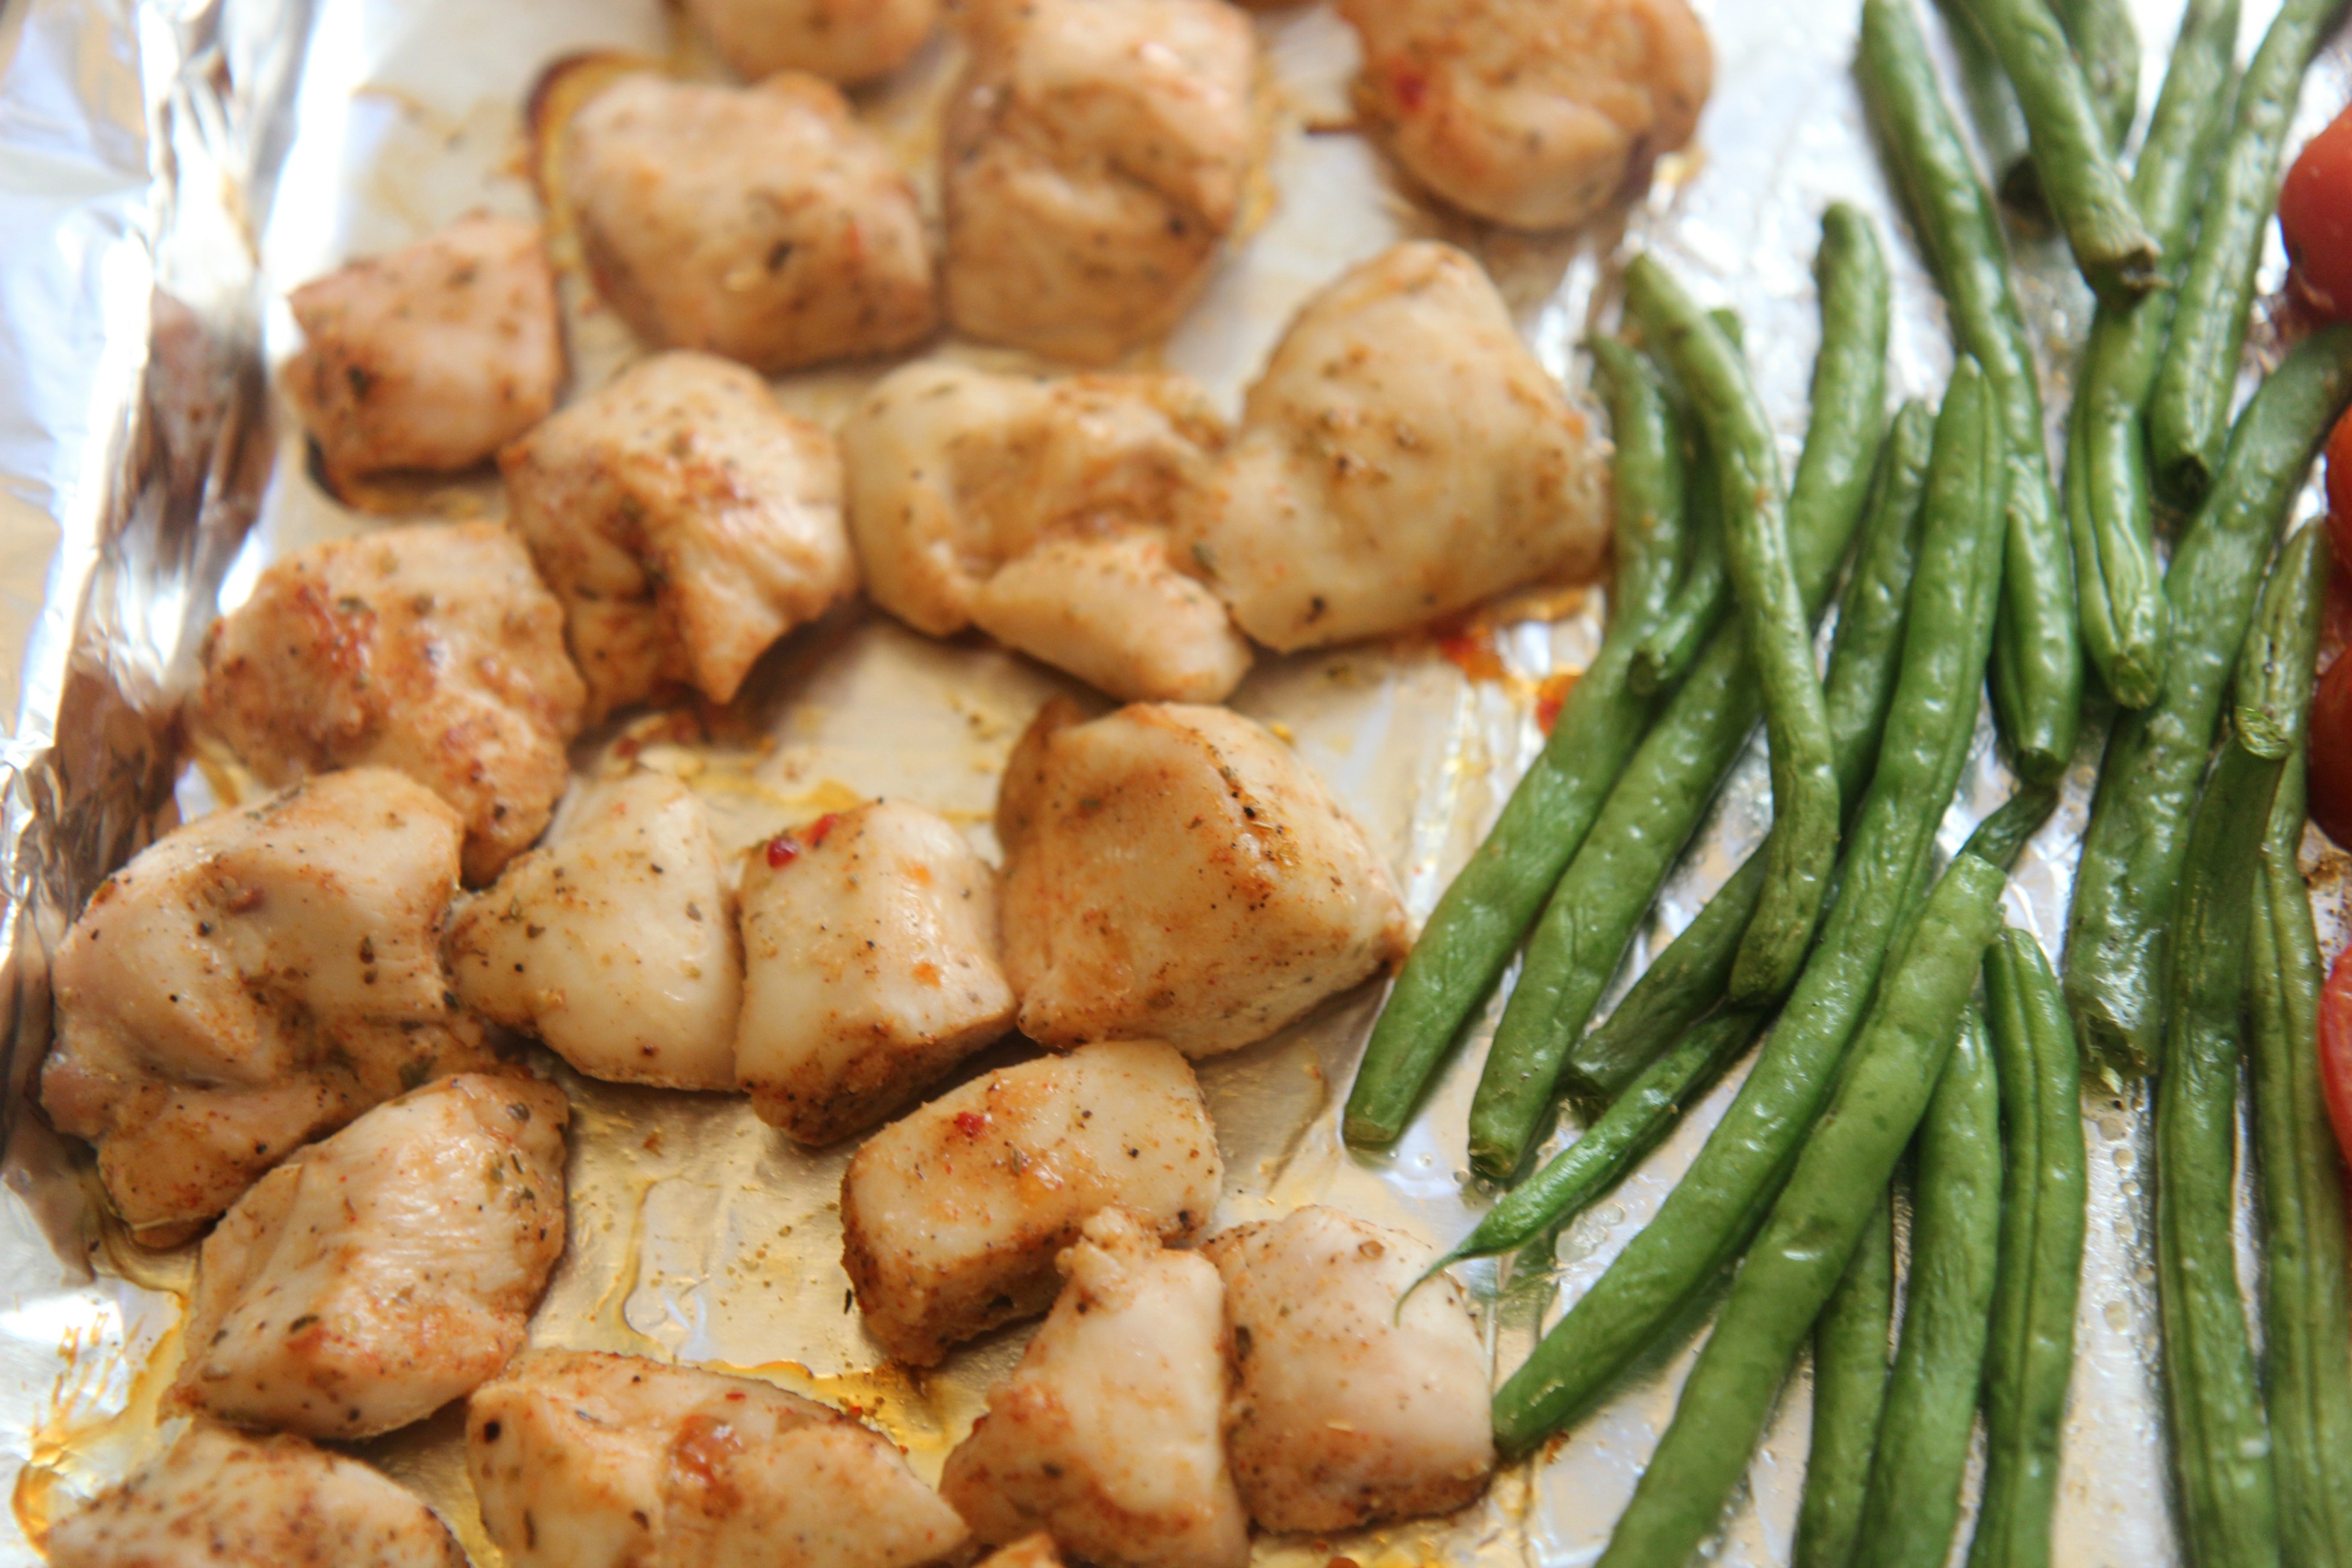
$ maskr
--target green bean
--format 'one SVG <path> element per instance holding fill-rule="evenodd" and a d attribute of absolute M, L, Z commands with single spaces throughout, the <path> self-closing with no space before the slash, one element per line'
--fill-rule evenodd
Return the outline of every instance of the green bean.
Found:
<path fill-rule="evenodd" d="M 2217 173 L 2198 193 L 2203 220 L 2181 280 L 2170 338 L 2158 368 L 2149 405 L 2150 443 L 2157 482 L 2166 495 L 2183 507 L 2199 504 L 2212 481 L 2227 434 L 2265 231 L 2272 220 L 2280 188 L 2282 153 L 2305 68 L 2342 0 L 2284 0 L 2240 82 L 2232 129 Z"/>
<path fill-rule="evenodd" d="M 1682 1568 L 1717 1522 L 1723 1506 L 1745 1471 L 1800 1348 L 1840 1280 L 1941 1073 L 1946 1078 L 1985 944 L 1997 928 L 2004 872 L 1971 855 L 1958 856 L 1927 900 L 1919 923 L 1894 963 L 1827 1110 L 1804 1143 L 1755 1244 L 1735 1276 L 1718 1320 L 1681 1392 L 1675 1414 L 1600 1562 L 1601 1568 Z M 1900 1384 L 1889 1384 L 1889 1421 Z M 1866 1520 L 1860 1543 L 1865 1555 L 1871 1545 Z"/>
<path fill-rule="evenodd" d="M 1763 1214 L 1831 1091 L 1839 1062 L 1863 1018 L 1900 926 L 1926 882 L 1935 833 L 1971 747 L 1998 596 L 2007 468 L 1989 388 L 1972 361 L 1963 358 L 1954 373 L 1938 422 L 1901 668 L 1875 772 L 1845 847 L 1839 893 L 1811 959 L 1745 1081 L 1697 1157 L 1659 1212 L 1506 1383 L 1494 1402 L 1497 1443 L 1519 1453 L 1582 1413 L 1720 1273 Z"/>
<path fill-rule="evenodd" d="M 2081 272 L 2103 299 L 2129 300 L 2155 286 L 2160 250 L 2141 218 L 2113 153 L 2114 141 L 2076 54 L 2047 0 L 1969 0 L 1974 16 L 2014 88 L 2028 129 L 2041 195 L 2064 234 Z"/>
<path fill-rule="evenodd" d="M 2141 53 L 2139 37 L 2126 5 L 2120 0 L 2052 0 L 2052 5 L 2081 64 L 2085 81 L 2096 104 L 2110 151 L 2122 148 L 2136 117 Z"/>
<path fill-rule="evenodd" d="M 2000 199 L 2024 213 L 2046 221 L 2047 214 L 2035 180 L 2025 124 L 2018 99 L 1966 0 L 1934 0 L 1950 37 L 1963 101 Z"/>
<path fill-rule="evenodd" d="M 1685 676 L 1731 602 L 1731 586 L 1724 531 L 1720 467 L 1713 446 L 1703 428 L 1690 430 L 1691 450 L 1686 558 L 1675 590 L 1651 622 L 1648 631 L 1633 649 L 1629 678 L 1633 689 L 1648 696 L 1670 692 Z M 1744 344 L 1744 331 L 1737 312 L 1719 308 L 1706 313 L 1736 350 Z M 1680 378 L 1671 378 L 1678 390 Z"/>
<path fill-rule="evenodd" d="M 2252 1079 L 2263 1279 L 2263 1384 L 2270 1416 L 2285 1568 L 2344 1568 L 2352 1563 L 2352 1305 L 2345 1166 L 2326 1118 L 2315 1042 L 2323 969 L 2309 899 L 2297 862 L 2305 817 L 2304 765 L 2291 749 L 2264 838 L 2252 931 Z M 2327 557 L 2318 527 L 2307 527 L 2273 572 L 2264 608 L 2278 677 L 2266 694 L 2268 707 L 2291 717 L 2289 738 L 2298 746 L 2310 700 L 2315 647 Z M 2251 638 L 2246 666 L 2258 665 Z"/>
<path fill-rule="evenodd" d="M 1840 805 L 1826 709 L 1813 658 L 1810 616 L 1790 560 L 1782 479 L 1773 434 L 1738 355 L 1695 301 L 1652 256 L 1635 257 L 1626 273 L 1627 308 L 1675 369 L 1691 397 L 1718 464 L 1727 560 L 1750 658 L 1761 688 L 1769 746 L 1776 826 L 1759 905 L 1735 965 L 1734 992 L 1753 996 L 1775 993 L 1811 941 L 1836 846 Z"/>
<path fill-rule="evenodd" d="M 1984 1488 L 1969 1557 L 1969 1568 L 2048 1568 L 2063 1420 L 2073 1361 L 2074 1321 L 2086 1223 L 2086 1173 L 2080 1092 L 2080 1058 L 2055 974 L 2034 937 L 2011 927 L 1995 941 L 1986 961 L 1988 1018 L 1999 1077 L 2008 1161 L 2002 1190 L 1999 1262 L 1985 1376 L 1987 1456 Z"/>
<path fill-rule="evenodd" d="M 2092 1058 L 2142 1072 L 2153 1062 L 2162 1029 L 2163 998 L 2159 956 L 2198 789 L 2266 556 L 2320 442 L 2352 393 L 2352 329 L 2333 327 L 2303 342 L 2267 379 L 2236 425 L 2211 494 L 2178 544 L 2165 586 L 2174 612 L 2160 698 L 2151 707 L 2120 716 L 2111 732 L 2078 864 L 2065 953 L 2065 988 L 2081 1044 Z"/>
<path fill-rule="evenodd" d="M 1683 1112 L 1754 1040 L 1767 1020 L 1761 1012 L 1726 1007 L 1696 1023 L 1671 1049 L 1638 1076 L 1573 1143 L 1496 1202 L 1470 1234 L 1427 1271 L 1431 1274 L 1465 1259 L 1517 1250 L 1563 1225 L 1605 1194 L 1674 1127 Z"/>
<path fill-rule="evenodd" d="M 2282 1560 L 2277 1495 L 2267 1421 L 2246 1314 L 2237 1281 L 2232 1230 L 2241 1037 L 2254 881 L 2283 762 L 2261 758 L 2233 742 L 2225 745 L 2200 801 L 2184 865 L 2169 952 L 2170 1010 L 2154 1118 L 2156 1261 L 2161 1352 L 2183 1560 L 2204 1568 L 2276 1568 Z"/>
<path fill-rule="evenodd" d="M 1757 687 L 1741 627 L 1721 627 L 1621 777 L 1588 841 L 1563 874 L 1530 938 L 1519 981 L 1501 1020 L 1473 1101 L 1469 1153 L 1475 1169 L 1498 1179 L 1514 1173 L 1553 1100 L 1560 1062 L 1589 1018 L 1668 871 L 1704 816 L 1714 791 L 1739 752 L 1759 711 Z M 1846 354 L 1848 335 L 1860 333 L 1874 348 L 1855 357 L 1883 372 L 1890 282 L 1876 243 L 1822 247 L 1824 353 Z M 1819 613 L 1861 511 L 1825 501 L 1790 512 L 1790 565 L 1808 615 Z"/>
<path fill-rule="evenodd" d="M 1984 1365 L 2003 1223 L 2000 1095 L 1983 1016 L 1970 1007 L 1920 1130 L 1911 1247 L 1899 1345 L 1890 1375 L 1853 1560 L 1855 1568 L 1942 1568 L 1950 1553 Z"/>
<path fill-rule="evenodd" d="M 2071 548 L 2047 461 L 2037 371 L 2012 283 L 2000 225 L 1944 96 L 1909 0 L 1864 0 L 1860 64 L 1864 96 L 1891 154 L 1963 350 L 1979 361 L 1998 394 L 2011 467 L 2002 626 L 1994 656 L 1994 710 L 2020 775 L 2042 782 L 2057 777 L 2071 762 L 2079 726 L 2083 676 Z"/>
<path fill-rule="evenodd" d="M 2302 746 L 2313 689 L 2321 602 L 2327 573 L 2325 530 L 2308 524 L 2287 538 L 2268 577 L 2242 648 L 2234 679 L 2233 728 L 2238 744 L 2265 760 L 2284 760 Z"/>
<path fill-rule="evenodd" d="M 1934 416 L 1914 401 L 1900 409 L 1880 457 L 1840 612 L 1824 683 L 1842 796 L 1850 810 L 1858 801 L 1878 746 L 1899 663 Z M 1751 855 L 1647 969 L 1604 1022 L 1573 1044 L 1562 1066 L 1561 1089 L 1580 1100 L 1606 1104 L 1727 994 L 1735 953 L 1760 896 L 1767 862 L 1760 852 Z"/>
<path fill-rule="evenodd" d="M 2159 693 L 2168 613 L 2154 549 L 2145 411 L 2174 305 L 2174 290 L 2159 288 L 2126 307 L 2102 303 L 2095 312 L 2078 373 L 2070 424 L 2064 495 L 2078 576 L 2078 602 L 2085 647 L 2109 692 L 2127 710 L 2147 707 Z M 2190 0 L 2133 179 L 2134 197 L 2165 252 L 2167 281 L 2178 283 L 2204 181 L 2227 114 L 2239 0 Z"/>
<path fill-rule="evenodd" d="M 1682 433 L 1662 384 L 1643 358 L 1620 345 L 1597 340 L 1593 347 L 1610 400 L 1615 441 L 1614 542 L 1617 570 L 1610 632 L 1560 710 L 1543 751 L 1518 784 L 1486 838 L 1440 899 L 1406 963 L 1369 1042 L 1348 1103 L 1343 1129 L 1350 1144 L 1386 1144 L 1400 1136 L 1438 1063 L 1499 976 L 1541 902 L 1586 836 L 1657 710 L 1654 701 L 1633 691 L 1626 678 L 1632 651 L 1671 591 L 1685 512 Z"/>
<path fill-rule="evenodd" d="M 1882 1190 L 1865 1229 L 1813 1330 L 1813 1390 L 1810 1447 L 1792 1553 L 1792 1568 L 1849 1568 L 1853 1556 L 1885 1394 L 1895 1281 L 1891 1201 Z"/>

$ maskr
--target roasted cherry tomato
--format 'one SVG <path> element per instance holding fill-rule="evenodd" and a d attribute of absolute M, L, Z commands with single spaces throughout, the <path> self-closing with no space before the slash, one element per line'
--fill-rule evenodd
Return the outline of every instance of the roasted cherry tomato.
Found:
<path fill-rule="evenodd" d="M 2282 233 L 2300 291 L 2315 310 L 2332 318 L 2352 317 L 2352 110 L 2347 110 L 2305 144 L 2284 178 L 2279 206 Z"/>
<path fill-rule="evenodd" d="M 2336 845 L 2352 848 L 2352 656 L 2339 657 L 2318 679 L 2309 731 L 2307 773 L 2310 816 Z"/>
<path fill-rule="evenodd" d="M 2327 442 L 2326 460 L 2326 484 L 2331 546 L 2340 574 L 2352 571 L 2352 415 L 2348 415 L 2336 424 Z"/>
<path fill-rule="evenodd" d="M 2346 950 L 2331 966 L 2322 994 L 2318 1041 L 2325 1098 L 2337 1140 L 2348 1161 L 2352 1161 L 2352 949 Z"/>

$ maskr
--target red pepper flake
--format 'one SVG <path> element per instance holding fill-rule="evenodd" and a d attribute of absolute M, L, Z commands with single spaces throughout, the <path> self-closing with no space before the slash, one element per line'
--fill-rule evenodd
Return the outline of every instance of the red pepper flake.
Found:
<path fill-rule="evenodd" d="M 971 1110 L 965 1110 L 958 1113 L 954 1119 L 954 1123 L 958 1131 L 966 1136 L 976 1138 L 988 1127 L 990 1119 L 986 1113 Z"/>
<path fill-rule="evenodd" d="M 1538 685 L 1534 715 L 1542 734 L 1549 735 L 1567 700 L 1580 676 L 1580 671 L 1562 671 L 1548 677 Z"/>
<path fill-rule="evenodd" d="M 803 841 L 808 847 L 814 848 L 823 844 L 841 818 L 838 813 L 827 813 L 817 819 L 803 831 Z"/>
<path fill-rule="evenodd" d="M 1391 91 L 1401 108 L 1407 113 L 1414 112 L 1421 109 L 1426 99 L 1429 88 L 1429 79 L 1425 73 L 1413 67 L 1400 67 L 1391 74 Z"/>
<path fill-rule="evenodd" d="M 765 847 L 766 864 L 772 869 L 782 869 L 795 861 L 802 852 L 802 846 L 790 834 L 777 836 L 769 841 Z"/>

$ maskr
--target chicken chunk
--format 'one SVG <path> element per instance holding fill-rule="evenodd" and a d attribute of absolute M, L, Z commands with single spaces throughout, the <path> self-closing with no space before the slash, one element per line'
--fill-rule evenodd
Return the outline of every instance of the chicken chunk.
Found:
<path fill-rule="evenodd" d="M 1222 0 L 973 0 L 965 12 L 971 58 L 949 110 L 944 184 L 947 230 L 944 285 L 949 319 L 965 333 L 1076 363 L 1101 365 L 1167 333 L 1198 293 L 1223 241 L 1236 225 L 1254 152 L 1255 37 L 1245 16 Z"/>
<path fill-rule="evenodd" d="M 852 1157 L 843 1183 L 844 1261 L 870 1333 L 895 1357 L 919 1367 L 938 1364 L 951 1343 L 1047 1308 L 1056 1292 L 1054 1258 L 1091 1215 L 1115 1203 L 1171 1242 L 1191 1238 L 1204 1226 L 1217 1199 L 1223 1170 L 1202 1095 L 1187 1062 L 1165 1043 L 1128 1040 L 1093 1043 L 1065 1057 L 1023 1063 L 962 1085 L 876 1134 Z"/>
<path fill-rule="evenodd" d="M 751 858 L 744 875 L 742 927 L 747 970 L 735 1070 L 760 1117 L 808 1143 L 824 1144 L 874 1125 L 971 1052 L 1010 1029 L 1014 999 L 1000 965 L 996 876 L 950 824 L 931 812 L 901 802 L 875 802 L 774 841 Z"/>
<path fill-rule="evenodd" d="M 730 68 L 753 80 L 784 69 L 803 71 L 846 84 L 868 81 L 898 69 L 928 38 L 939 22 L 942 0 L 686 0 L 685 11 Z"/>
<path fill-rule="evenodd" d="M 1482 1494 L 1495 1463 L 1486 1355 L 1458 1285 L 1443 1276 L 1416 1289 L 1399 1313 L 1397 1300 L 1429 1264 L 1430 1251 L 1411 1238 L 1326 1206 L 1311 1206 L 1276 1223 L 1244 1226 L 1217 1236 L 1203 1249 L 1223 1272 L 1234 1377 L 1224 1438 L 1243 1498 L 1256 1522 L 1273 1531 L 1333 1531 L 1463 1507 Z"/>
<path fill-rule="evenodd" d="M 540 1350 L 521 1357 L 496 1380 L 476 1390 L 468 1403 L 467 1461 L 487 1531 L 515 1568 L 916 1568 L 953 1559 L 969 1538 L 963 1523 L 884 1437 L 849 1416 L 764 1383 L 632 1356 Z"/>
<path fill-rule="evenodd" d="M 584 688 L 562 645 L 562 610 L 537 577 L 520 542 L 497 523 L 404 526 L 314 546 L 280 561 L 264 572 L 247 603 L 213 625 L 203 646 L 204 679 L 193 707 L 196 726 L 220 738 L 270 784 L 339 767 L 383 766 L 409 774 L 455 807 L 465 824 L 464 877 L 484 883 L 539 836 L 570 778 L 566 745 L 581 727 Z"/>
<path fill-rule="evenodd" d="M 511 862 L 496 884 L 467 903 L 453 924 L 446 948 L 457 994 L 464 1004 L 502 1026 L 536 1034 L 582 1073 L 609 1080 L 689 1089 L 732 1089 L 734 1032 L 742 995 L 742 962 L 717 848 L 704 811 L 691 789 L 667 775 L 645 772 L 591 790 L 579 801 L 557 841 Z"/>
<path fill-rule="evenodd" d="M 742 89 L 631 73 L 598 92 L 571 121 L 560 168 L 597 290 L 640 335 L 659 346 L 707 350 L 772 374 L 836 359 L 896 352 L 929 335 L 938 321 L 931 261 L 913 189 L 878 139 L 857 123 L 838 89 L 817 78 L 789 71 Z"/>
<path fill-rule="evenodd" d="M 1365 58 L 1355 93 L 1359 110 L 1407 170 L 1444 199 L 1479 217 L 1522 230 L 1577 226 L 1648 179 L 1654 159 L 1689 142 L 1711 87 L 1712 54 L 1706 30 L 1685 0 L 1340 0 L 1339 10 L 1360 36 Z"/>
<path fill-rule="evenodd" d="M 203 1246 L 174 1402 L 244 1426 L 284 1427 L 317 1438 L 352 1439 L 379 1434 L 424 1417 L 495 1374 L 523 1344 L 527 1320 L 565 1242 L 564 1098 L 558 1089 L 526 1078 L 470 1074 L 442 1080 L 374 1109 L 331 1138 L 280 1164 L 233 1205 Z"/>
<path fill-rule="evenodd" d="M 417 1497 L 360 1461 L 320 1450 L 297 1436 L 249 1436 L 200 1421 L 118 1486 L 53 1527 L 45 1544 L 49 1568 L 466 1568 L 466 1556 L 441 1521 Z"/>
<path fill-rule="evenodd" d="M 1404 950 L 1403 909 L 1392 879 L 1357 827 L 1289 749 L 1256 723 L 1220 708 L 1138 704 L 1083 724 L 1074 705 L 1059 700 L 1044 708 L 1011 756 L 998 798 L 997 830 L 1006 854 L 1004 905 L 1006 967 L 1021 1002 L 1020 1030 L 1049 1047 L 1119 1035 L 1164 1038 L 1190 1057 L 1208 1056 L 1255 1042 L 1371 975 Z"/>
<path fill-rule="evenodd" d="M 1181 494 L 1208 487 L 1223 429 L 1198 387 L 1176 375 L 1086 375 L 1052 379 L 997 374 L 939 362 L 908 365 L 880 382 L 842 431 L 852 526 L 874 599 L 930 636 L 948 637 L 975 624 L 1003 642 L 1126 700 L 1222 700 L 1246 673 L 1252 653 L 1216 596 L 1172 561 L 1164 532 Z"/>
<path fill-rule="evenodd" d="M 1176 534 L 1179 552 L 1200 563 L 1244 630 L 1283 652 L 1408 629 L 1536 579 L 1591 576 L 1605 547 L 1605 473 L 1588 428 L 1517 335 L 1504 304 L 1475 259 L 1448 246 L 1425 241 L 1400 244 L 1342 277 L 1306 303 L 1247 396 L 1241 433 L 1222 459 L 1218 482 L 1184 508 Z"/>
<path fill-rule="evenodd" d="M 984 1543 L 1007 1543 L 1043 1527 L 1080 1558 L 1106 1568 L 1238 1568 L 1249 1559 L 1248 1523 L 1221 1444 L 1220 1425 L 1225 1382 L 1222 1289 L 1215 1267 L 1199 1254 L 1164 1250 L 1150 1227 L 1113 1207 L 1095 1215 L 1058 1261 L 1067 1283 L 1011 1377 L 990 1394 L 988 1411 L 947 1460 L 940 1489 Z"/>
<path fill-rule="evenodd" d="M 589 688 L 589 721 L 684 682 L 717 703 L 731 700 L 757 657 L 784 634 L 856 595 L 856 567 L 843 521 L 841 462 L 830 433 L 783 412 L 757 374 L 712 355 L 678 352 L 654 355 L 501 453 L 512 521 L 566 610 L 569 644 Z"/>
<path fill-rule="evenodd" d="M 319 776 L 247 807 L 219 812 L 166 834 L 101 885 L 58 948 L 52 972 L 59 1037 L 41 1073 L 42 1103 L 59 1130 L 92 1142 L 110 1204 L 142 1237 L 167 1241 L 220 1213 L 279 1159 L 375 1104 L 440 1074 L 488 1065 L 478 1026 L 454 1008 L 438 952 L 441 923 L 456 887 L 461 831 L 456 814 L 424 787 L 398 773 L 365 769 Z"/>
<path fill-rule="evenodd" d="M 1025 1536 L 991 1553 L 981 1562 L 980 1568 L 1064 1568 L 1064 1561 L 1050 1534 L 1039 1532 Z"/>
<path fill-rule="evenodd" d="M 476 213 L 400 251 L 357 261 L 294 289 L 288 301 L 307 342 L 288 365 L 285 383 L 333 481 L 391 469 L 455 470 L 478 464 L 551 411 L 566 370 L 552 274 L 536 225 Z"/>

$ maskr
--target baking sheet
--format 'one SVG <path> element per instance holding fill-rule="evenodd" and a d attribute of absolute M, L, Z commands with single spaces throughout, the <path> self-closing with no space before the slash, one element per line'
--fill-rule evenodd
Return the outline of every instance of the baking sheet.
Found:
<path fill-rule="evenodd" d="M 205 625 L 287 550 L 374 525 L 322 493 L 268 374 L 295 344 L 286 289 L 351 256 L 399 245 L 471 208 L 534 213 L 519 108 L 541 63 L 581 48 L 627 48 L 705 75 L 715 67 L 655 0 L 19 0 L 0 20 L 0 635 L 32 626 L 0 778 L 11 897 L 1 934 L 12 1010 L 0 1206 L 0 1474 L 15 1475 L 0 1565 L 38 1561 L 28 1538 L 152 1446 L 191 1258 L 141 1254 L 100 1222 L 84 1161 L 26 1109 L 23 1088 L 47 1039 L 42 955 L 99 878 L 156 832 L 236 787 L 233 772 L 189 767 L 173 714 Z M 1950 362 L 1940 305 L 1895 216 L 1850 75 L 1855 7 L 1816 0 L 1706 0 L 1718 81 L 1698 140 L 1636 207 L 1577 237 L 1507 237 L 1429 213 L 1345 125 L 1352 40 L 1322 5 L 1257 13 L 1278 119 L 1260 216 L 1160 361 L 1198 377 L 1228 412 L 1300 300 L 1402 234 L 1436 234 L 1481 255 L 1547 365 L 1580 389 L 1574 343 L 1607 308 L 1614 260 L 1644 245 L 1746 317 L 1760 389 L 1793 458 L 1817 331 L 1809 273 L 1821 207 L 1844 198 L 1880 216 L 1895 250 L 1895 391 L 1932 395 Z M 571 1246 L 533 1326 L 533 1340 L 741 1368 L 868 1413 L 932 1476 L 1026 1337 L 1006 1330 L 920 1378 L 884 1366 L 845 1304 L 834 1195 L 847 1151 L 801 1152 L 732 1099 L 626 1089 L 555 1069 L 574 1100 Z M 1005 751 L 1058 676 L 971 640 L 936 644 L 865 611 L 807 630 L 766 660 L 731 713 L 650 720 L 583 742 L 583 773 L 653 765 L 692 780 L 734 845 L 868 795 L 905 795 L 943 811 L 993 856 L 987 819 Z M 1581 667 L 1598 639 L 1600 593 L 1526 596 L 1470 630 L 1503 669 L 1476 679 L 1427 637 L 1260 661 L 1234 706 L 1278 728 L 1364 823 L 1424 915 L 1538 744 L 1532 710 L 1543 678 Z M 1230 1172 L 1221 1221 L 1326 1201 L 1444 1243 L 1465 1232 L 1487 1197 L 1466 1175 L 1460 1130 L 1486 1039 L 1482 1026 L 1397 1150 L 1369 1159 L 1340 1147 L 1336 1110 L 1378 1002 L 1366 989 L 1271 1041 L 1201 1067 Z M 2153 1387 L 2153 1308 L 2146 1227 L 2146 1092 L 2102 1089 L 2090 1097 L 2093 1208 L 2056 1560 L 2076 1565 L 2173 1561 Z M 1595 1557 L 1664 1420 L 1691 1353 L 1688 1346 L 1463 1516 L 1353 1537 L 1259 1542 L 1262 1563 L 1575 1564 Z M 1648 1219 L 1729 1095 L 1727 1082 L 1620 1190 L 1563 1234 L 1552 1270 L 1467 1269 L 1504 1371 Z M 1801 1480 L 1809 1393 L 1794 1380 L 1717 1552 L 1724 1563 L 1785 1562 Z M 1636 960 L 1661 947 L 1760 834 L 1769 807 L 1759 754 L 1750 753 L 1647 930 Z M 436 1502 L 483 1563 L 495 1563 L 464 1487 L 457 1419 L 450 1413 L 359 1449 Z M 2055 948 L 2095 752 L 2086 747 L 2061 810 L 2019 865 L 2010 913 Z M 956 62 L 946 39 L 860 105 L 931 196 L 939 95 Z M 2021 240 L 2018 258 L 2056 413 L 2089 302 L 2054 240 Z M 572 276 L 564 288 L 576 395 L 637 351 Z M 796 410 L 835 421 L 876 372 L 862 366 L 780 383 Z M 1987 731 L 1944 831 L 1948 847 L 2005 791 Z M 496 485 L 465 482 L 380 498 L 426 516 L 496 515 Z M 2311 75 L 2298 131 L 2321 124 L 2352 81 L 2340 38 Z M 2179 5 L 2138 0 L 2151 99 Z M 2338 866 L 2314 845 L 2324 930 L 2336 927 Z M 55 542 L 43 593 L 25 571 Z M 2275 6 L 2253 0 L 2246 48 Z"/>

